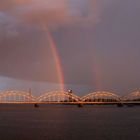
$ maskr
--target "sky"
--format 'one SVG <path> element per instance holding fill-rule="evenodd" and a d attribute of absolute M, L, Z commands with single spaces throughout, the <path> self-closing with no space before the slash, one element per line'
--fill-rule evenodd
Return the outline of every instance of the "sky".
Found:
<path fill-rule="evenodd" d="M 59 90 L 60 86 L 60 80 L 58 77 L 58 73 L 62 79 L 63 76 L 66 89 L 72 89 L 76 94 L 83 95 L 90 92 L 104 90 L 114 92 L 121 95 L 126 94 L 134 90 L 139 90 L 140 76 L 139 78 L 140 72 L 140 27 L 139 29 L 140 19 L 139 15 L 140 11 L 140 0 L 68 0 L 57 0 L 0 0 L 0 90 L 9 89 L 22 89 L 22 90 L 31 88 L 35 94 L 42 94 L 41 92 L 49 90 Z M 59 63 L 60 69 L 56 65 L 55 55 L 52 51 L 48 37 L 48 33 L 50 34 L 57 51 L 57 58 Z"/>

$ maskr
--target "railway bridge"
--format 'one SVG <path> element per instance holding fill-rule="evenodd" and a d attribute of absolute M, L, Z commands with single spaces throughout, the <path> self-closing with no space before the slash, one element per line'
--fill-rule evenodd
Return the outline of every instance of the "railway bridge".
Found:
<path fill-rule="evenodd" d="M 38 97 L 37 96 L 33 96 L 30 92 L 21 91 L 13 90 L 7 90 L 5 91 L 1 91 L 0 94 L 0 104 L 55 104 L 74 105 L 121 105 L 139 105 L 140 103 L 140 91 L 136 91 L 129 94 L 125 96 L 121 97 L 114 93 L 103 91 L 94 92 L 84 95 L 86 96 L 80 97 L 73 93 L 58 91 L 53 91 L 47 92 Z"/>

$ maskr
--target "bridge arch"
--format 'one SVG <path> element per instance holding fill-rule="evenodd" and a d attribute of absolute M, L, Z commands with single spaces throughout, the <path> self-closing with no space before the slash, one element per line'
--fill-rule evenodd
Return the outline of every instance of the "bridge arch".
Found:
<path fill-rule="evenodd" d="M 8 103 L 9 102 L 10 103 L 11 102 L 15 103 L 18 102 L 16 103 L 21 102 L 32 102 L 36 100 L 34 96 L 30 95 L 32 94 L 24 91 L 11 90 L 7 90 L 5 91 L 1 91 L 0 94 L 0 102 L 4 102 Z"/>
<path fill-rule="evenodd" d="M 76 95 L 72 93 L 60 91 L 49 91 L 51 92 L 47 92 L 40 96 L 37 100 L 37 101 L 42 102 L 76 102 L 80 100 L 80 99 L 81 98 Z"/>
<path fill-rule="evenodd" d="M 90 93 L 82 97 L 81 100 L 85 102 L 116 102 L 120 101 L 120 99 L 118 95 L 114 93 L 103 91 L 100 91 L 96 92 Z"/>
<path fill-rule="evenodd" d="M 140 101 L 140 91 L 135 91 L 133 92 L 132 92 L 129 94 L 123 97 L 122 96 L 122 100 L 127 101 Z"/>

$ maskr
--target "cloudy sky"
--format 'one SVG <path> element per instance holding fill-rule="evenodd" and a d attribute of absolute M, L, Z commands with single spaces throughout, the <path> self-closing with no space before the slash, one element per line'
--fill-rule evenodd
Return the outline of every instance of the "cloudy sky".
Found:
<path fill-rule="evenodd" d="M 140 26 L 140 1 L 138 0 L 69 0 L 58 0 L 46 0 L 0 0 L 0 89 L 15 88 L 22 89 L 31 87 L 35 91 L 50 90 L 59 88 L 59 83 L 54 56 L 50 47 L 48 37 L 46 32 L 49 32 L 55 43 L 61 62 L 66 88 L 71 88 L 79 94 L 82 94 L 98 90 L 105 90 L 115 92 L 121 94 L 125 94 L 133 90 L 139 89 L 140 77 Z"/>

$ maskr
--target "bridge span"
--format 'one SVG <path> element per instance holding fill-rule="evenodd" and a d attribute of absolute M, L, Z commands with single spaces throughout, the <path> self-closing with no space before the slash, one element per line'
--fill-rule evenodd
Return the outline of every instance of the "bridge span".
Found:
<path fill-rule="evenodd" d="M 55 91 L 47 92 L 42 95 L 38 97 L 32 95 L 31 93 L 23 91 L 15 91 L 17 90 L 10 91 L 6 90 L 8 91 L 4 91 L 0 92 L 0 104 L 41 104 L 64 105 L 119 105 L 117 106 L 126 105 L 139 105 L 140 103 L 140 93 L 139 91 L 133 92 L 123 97 L 121 97 L 114 93 L 103 91 L 101 91 L 90 93 L 82 97 L 80 97 L 73 93 L 59 91 Z"/>
<path fill-rule="evenodd" d="M 124 106 L 129 107 L 137 106 L 140 105 L 140 101 L 138 102 L 1 102 L 0 105 L 4 104 L 8 104 L 12 107 L 11 105 L 31 105 L 36 108 L 37 108 L 43 105 L 63 105 L 68 106 L 66 105 L 73 106 L 83 107 L 86 106 L 100 106 L 98 105 L 102 106 L 100 105 L 109 106 L 124 107 Z"/>

